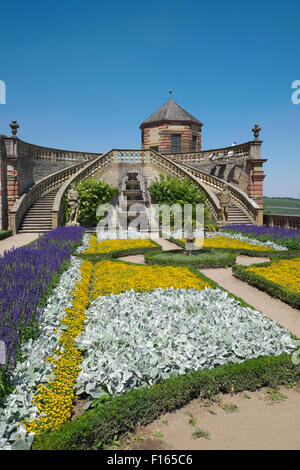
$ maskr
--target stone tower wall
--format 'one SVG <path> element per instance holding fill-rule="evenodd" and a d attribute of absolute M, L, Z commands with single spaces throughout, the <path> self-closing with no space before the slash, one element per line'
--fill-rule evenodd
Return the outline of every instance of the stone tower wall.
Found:
<path fill-rule="evenodd" d="M 171 134 L 181 134 L 181 152 L 189 152 L 193 150 L 192 143 L 193 136 L 196 136 L 196 147 L 195 151 L 201 151 L 201 126 L 198 126 L 191 124 L 169 123 L 165 123 L 160 125 L 154 125 L 146 127 L 142 130 L 142 149 L 149 149 L 152 147 L 158 147 L 158 153 L 167 154 L 172 152 L 172 145 Z"/>

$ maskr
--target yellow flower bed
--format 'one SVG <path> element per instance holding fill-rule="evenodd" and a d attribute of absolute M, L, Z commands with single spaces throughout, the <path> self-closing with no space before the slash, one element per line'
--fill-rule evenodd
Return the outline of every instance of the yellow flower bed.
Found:
<path fill-rule="evenodd" d="M 204 248 L 212 248 L 235 249 L 243 249 L 259 251 L 274 251 L 273 249 L 267 246 L 256 245 L 249 243 L 240 240 L 227 238 L 228 237 L 216 236 L 218 237 L 206 238 L 204 240 Z M 198 246 L 202 246 L 202 241 L 200 241 Z M 181 241 L 186 241 L 185 239 L 181 239 Z M 194 244 L 197 245 L 197 240 Z"/>
<path fill-rule="evenodd" d="M 264 267 L 252 267 L 246 268 L 249 270 L 266 279 L 282 286 L 294 293 L 300 294 L 300 258 L 296 258 L 288 260 L 281 260 L 281 261 L 272 263 L 270 266 Z"/>
<path fill-rule="evenodd" d="M 141 248 L 148 247 L 152 247 L 156 246 L 151 240 L 147 239 L 122 239 L 110 240 L 98 241 L 96 236 L 92 235 L 90 239 L 89 244 L 90 245 L 89 249 L 84 252 L 84 254 L 108 253 L 112 251 L 121 250 Z"/>
<path fill-rule="evenodd" d="M 63 327 L 61 336 L 59 342 L 61 346 L 60 350 L 55 351 L 58 358 L 53 358 L 49 357 L 48 361 L 54 363 L 53 373 L 55 378 L 46 385 L 39 385 L 33 400 L 39 410 L 39 415 L 33 422 L 25 421 L 27 432 L 35 432 L 37 436 L 42 433 L 49 430 L 53 431 L 70 419 L 72 413 L 74 396 L 73 388 L 80 370 L 79 366 L 81 362 L 81 352 L 75 348 L 75 339 L 83 331 L 85 316 L 85 311 L 90 301 L 89 296 L 91 279 L 93 274 L 93 264 L 85 260 L 81 266 L 81 280 L 76 283 L 74 291 L 72 293 L 74 296 L 72 306 L 65 310 L 66 315 L 60 320 Z"/>
<path fill-rule="evenodd" d="M 152 266 L 140 266 L 132 265 L 120 262 L 106 261 L 101 261 L 96 264 L 95 269 L 95 275 L 92 294 L 94 299 L 101 295 L 118 294 L 133 289 L 138 292 L 145 292 L 160 288 L 166 289 L 172 287 L 176 289 L 203 289 L 211 286 L 191 272 L 188 268 L 182 267 L 169 267 L 150 265 Z"/>

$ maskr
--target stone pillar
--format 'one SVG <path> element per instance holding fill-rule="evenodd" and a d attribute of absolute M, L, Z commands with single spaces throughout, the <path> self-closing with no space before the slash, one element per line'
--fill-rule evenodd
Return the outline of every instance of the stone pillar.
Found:
<path fill-rule="evenodd" d="M 249 168 L 248 179 L 247 191 L 250 198 L 254 200 L 259 206 L 259 207 L 263 207 L 263 183 L 265 176 L 263 169 L 263 163 L 267 161 L 266 159 L 261 159 L 259 160 L 248 160 L 247 163 Z"/>
<path fill-rule="evenodd" d="M 248 196 L 256 202 L 260 208 L 258 212 L 257 219 L 257 224 L 262 226 L 263 222 L 263 183 L 265 176 L 263 168 L 263 164 L 268 160 L 261 158 L 261 147 L 262 141 L 258 139 L 260 128 L 256 124 L 252 130 L 254 134 L 254 140 L 250 142 L 249 157 L 247 160 L 247 167 L 248 179 L 247 190 Z"/>
<path fill-rule="evenodd" d="M 4 230 L 7 229 L 8 222 L 7 211 L 7 202 L 6 181 L 6 163 L 5 158 L 6 154 L 5 149 L 4 136 L 0 135 L 0 230 Z"/>
<path fill-rule="evenodd" d="M 19 195 L 18 167 L 18 140 L 15 136 L 5 141 L 6 147 L 6 179 L 7 201 L 7 208 L 8 212 L 11 210 L 15 202 Z"/>

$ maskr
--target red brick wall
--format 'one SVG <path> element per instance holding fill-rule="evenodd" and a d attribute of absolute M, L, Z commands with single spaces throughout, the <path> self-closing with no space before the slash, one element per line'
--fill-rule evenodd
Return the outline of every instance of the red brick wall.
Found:
<path fill-rule="evenodd" d="M 248 160 L 249 169 L 248 178 L 247 192 L 250 198 L 254 200 L 259 206 L 259 207 L 263 208 L 263 183 L 265 176 L 263 169 L 263 163 L 267 160 L 261 160 L 258 159 L 254 160 Z"/>

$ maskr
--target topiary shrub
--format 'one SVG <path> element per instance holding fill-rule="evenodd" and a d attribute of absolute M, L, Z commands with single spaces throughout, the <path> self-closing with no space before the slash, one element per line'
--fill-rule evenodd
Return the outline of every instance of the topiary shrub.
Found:
<path fill-rule="evenodd" d="M 177 178 L 174 178 L 170 176 L 166 176 L 160 175 L 160 181 L 153 181 L 150 186 L 149 189 L 150 194 L 157 204 L 166 204 L 171 205 L 177 203 L 181 205 L 188 204 L 204 204 L 206 197 L 205 193 L 200 189 L 188 180 L 183 181 Z"/>
<path fill-rule="evenodd" d="M 82 226 L 89 227 L 96 227 L 97 223 L 104 217 L 98 217 L 96 214 L 97 207 L 101 204 L 108 203 L 114 195 L 118 192 L 118 188 L 110 186 L 108 183 L 102 180 L 97 181 L 93 178 L 89 178 L 78 182 L 74 184 L 80 196 L 80 205 L 78 217 L 78 221 Z M 67 195 L 65 197 L 65 220 L 68 221 L 70 216 L 70 208 Z"/>
<path fill-rule="evenodd" d="M 206 197 L 205 192 L 187 179 L 183 181 L 178 178 L 176 178 L 169 176 L 160 175 L 160 179 L 157 181 L 153 181 L 149 187 L 149 192 L 153 202 L 160 205 L 164 204 L 171 206 L 174 204 L 179 204 L 182 208 L 186 204 L 193 204 L 193 209 L 192 222 L 195 223 L 196 217 L 196 204 L 205 204 Z M 213 229 L 213 221 L 210 220 L 210 214 L 206 206 L 204 208 L 204 215 L 205 223 L 209 223 L 210 229 Z M 173 230 L 175 221 L 174 212 L 171 212 L 170 222 L 170 226 Z M 159 216 L 160 224 L 162 221 L 162 217 L 160 212 Z M 180 227 L 176 227 L 177 230 Z"/>

